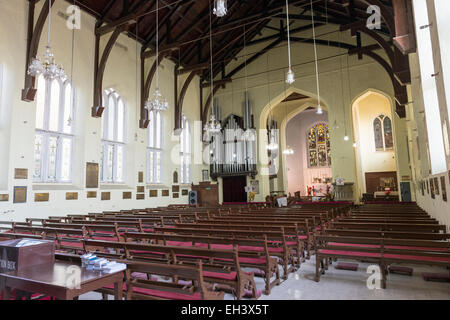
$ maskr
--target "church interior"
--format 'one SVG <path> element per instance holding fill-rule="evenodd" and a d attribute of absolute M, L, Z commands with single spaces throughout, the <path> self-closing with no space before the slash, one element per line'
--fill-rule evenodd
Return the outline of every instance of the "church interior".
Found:
<path fill-rule="evenodd" d="M 450 2 L 446 0 L 10 0 L 0 0 L 0 299 L 9 300 L 337 300 L 450 299 L 450 206 L 446 190 L 450 188 L 450 59 Z"/>

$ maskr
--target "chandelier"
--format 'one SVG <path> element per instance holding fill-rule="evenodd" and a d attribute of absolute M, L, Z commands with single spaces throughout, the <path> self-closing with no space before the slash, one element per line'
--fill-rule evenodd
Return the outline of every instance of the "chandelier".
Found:
<path fill-rule="evenodd" d="M 61 65 L 56 64 L 54 57 L 54 55 L 51 51 L 50 42 L 51 18 L 51 8 L 53 2 L 49 1 L 49 11 L 48 15 L 49 19 L 48 26 L 48 36 L 46 49 L 45 53 L 43 57 L 43 62 L 35 57 L 31 61 L 27 71 L 28 75 L 35 77 L 42 74 L 45 79 L 52 80 L 56 79 L 65 81 L 66 77 L 65 71 Z"/>
<path fill-rule="evenodd" d="M 156 88 L 153 95 L 151 99 L 145 103 L 145 107 L 150 111 L 154 110 L 157 111 L 163 111 L 168 109 L 169 105 L 167 101 L 162 95 L 159 90 L 159 88 Z"/>
<path fill-rule="evenodd" d="M 288 146 L 283 152 L 284 155 L 292 155 L 294 154 L 294 150 Z"/>
<path fill-rule="evenodd" d="M 214 114 L 211 114 L 210 120 L 204 126 L 204 131 L 208 132 L 212 134 L 217 134 L 221 132 L 221 125 L 219 121 L 217 120 L 216 119 Z"/>
<path fill-rule="evenodd" d="M 288 0 L 286 0 L 286 5 L 287 25 L 287 30 L 288 50 L 288 59 L 289 67 L 288 71 L 286 75 L 286 80 L 285 80 L 287 84 L 291 84 L 295 82 L 295 78 L 294 74 L 292 70 L 291 63 L 291 57 L 290 38 L 290 32 L 289 17 Z"/>
<path fill-rule="evenodd" d="M 164 111 L 168 109 L 169 105 L 166 99 L 162 95 L 159 89 L 159 10 L 158 1 L 156 1 L 156 63 L 156 86 L 152 98 L 145 103 L 145 108 L 150 111 L 154 110 L 157 111 Z"/>
<path fill-rule="evenodd" d="M 222 17 L 226 15 L 227 13 L 227 0 L 215 0 L 214 2 L 214 6 L 213 13 L 218 17 Z"/>

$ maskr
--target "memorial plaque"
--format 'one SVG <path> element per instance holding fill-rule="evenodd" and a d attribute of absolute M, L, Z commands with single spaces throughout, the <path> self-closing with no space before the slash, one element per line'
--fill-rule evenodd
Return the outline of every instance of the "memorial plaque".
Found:
<path fill-rule="evenodd" d="M 66 195 L 66 200 L 78 200 L 78 193 L 76 192 L 67 192 Z"/>
<path fill-rule="evenodd" d="M 0 202 L 4 202 L 9 201 L 9 194 L 0 194 Z"/>
<path fill-rule="evenodd" d="M 109 192 L 102 192 L 101 195 L 101 200 L 110 200 L 111 198 L 111 193 Z"/>
<path fill-rule="evenodd" d="M 144 172 L 140 171 L 138 173 L 138 183 L 143 183 L 143 173 Z"/>
<path fill-rule="evenodd" d="M 143 186 L 137 186 L 137 192 L 140 193 L 144 193 L 145 191 L 145 187 Z"/>
<path fill-rule="evenodd" d="M 24 168 L 15 168 L 15 172 L 14 179 L 28 179 L 28 169 Z"/>
<path fill-rule="evenodd" d="M 132 199 L 132 192 L 123 192 L 123 199 Z"/>
<path fill-rule="evenodd" d="M 173 193 L 173 198 L 179 198 L 179 193 Z"/>
<path fill-rule="evenodd" d="M 168 197 L 169 195 L 169 190 L 162 190 L 162 196 L 164 197 Z"/>
<path fill-rule="evenodd" d="M 87 198 L 97 198 L 97 192 L 95 191 L 88 191 L 87 194 Z"/>
<path fill-rule="evenodd" d="M 157 189 L 155 190 L 150 190 L 149 195 L 151 197 L 157 197 L 158 195 L 158 191 Z"/>
<path fill-rule="evenodd" d="M 172 192 L 179 192 L 180 188 L 179 185 L 173 185 L 172 188 Z"/>
<path fill-rule="evenodd" d="M 16 186 L 18 187 L 14 187 L 14 190 L 13 203 L 26 203 L 27 199 L 27 187 L 25 186 Z"/>
<path fill-rule="evenodd" d="M 145 194 L 136 194 L 136 200 L 144 200 L 145 198 Z"/>
<path fill-rule="evenodd" d="M 45 202 L 49 201 L 49 193 L 35 193 L 34 197 L 34 201 L 37 202 Z"/>
<path fill-rule="evenodd" d="M 445 176 L 442 176 L 440 179 L 441 183 L 442 195 L 443 201 L 447 202 L 446 184 L 445 180 Z"/>
<path fill-rule="evenodd" d="M 187 196 L 189 194 L 189 190 L 187 189 L 182 189 L 182 196 Z"/>
<path fill-rule="evenodd" d="M 99 167 L 98 163 L 92 163 L 88 162 L 87 164 L 86 162 L 86 188 L 98 188 L 99 172 Z"/>
<path fill-rule="evenodd" d="M 178 183 L 178 172 L 176 171 L 174 171 L 173 176 L 173 183 Z"/>

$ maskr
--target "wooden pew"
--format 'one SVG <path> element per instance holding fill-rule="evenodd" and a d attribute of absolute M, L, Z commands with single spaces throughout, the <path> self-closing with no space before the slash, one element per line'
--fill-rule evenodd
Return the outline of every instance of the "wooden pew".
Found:
<path fill-rule="evenodd" d="M 196 266 L 159 264 L 142 262 L 133 262 L 127 261 L 126 280 L 126 300 L 142 299 L 157 300 L 223 300 L 224 296 L 224 292 L 213 292 L 208 290 L 204 283 L 203 269 L 201 260 Z M 173 277 L 178 276 L 191 282 L 191 285 L 187 285 L 144 279 L 133 275 L 138 274 L 157 275 L 165 277 Z"/>
<path fill-rule="evenodd" d="M 94 252 L 100 255 L 108 248 L 112 248 L 118 250 L 123 250 L 124 254 L 116 253 L 118 259 L 122 259 L 142 261 L 157 263 L 182 264 L 191 264 L 198 260 L 203 260 L 205 269 L 203 275 L 206 281 L 213 283 L 220 283 L 229 285 L 233 288 L 237 298 L 242 298 L 245 293 L 245 288 L 248 287 L 252 292 L 255 298 L 257 295 L 256 286 L 253 279 L 253 274 L 243 272 L 241 268 L 255 265 L 267 272 L 268 283 L 266 285 L 266 292 L 270 293 L 270 289 L 275 285 L 280 284 L 279 274 L 277 264 L 275 259 L 270 257 L 267 252 L 246 252 L 242 251 L 238 253 L 236 248 L 229 250 L 192 247 L 173 246 L 126 242 L 112 242 L 93 240 L 84 240 L 85 252 Z M 270 282 L 271 272 L 275 272 L 276 277 L 274 281 Z"/>
<path fill-rule="evenodd" d="M 333 259 L 349 259 L 374 263 L 379 265 L 382 278 L 381 284 L 382 288 L 386 288 L 386 281 L 387 267 L 392 264 L 422 264 L 447 267 L 450 267 L 450 242 L 444 241 L 415 240 L 407 239 L 398 239 L 355 237 L 350 237 L 323 235 L 317 235 L 316 240 L 317 251 L 316 254 L 316 272 L 315 279 L 318 283 L 320 279 L 320 275 L 324 273 Z"/>

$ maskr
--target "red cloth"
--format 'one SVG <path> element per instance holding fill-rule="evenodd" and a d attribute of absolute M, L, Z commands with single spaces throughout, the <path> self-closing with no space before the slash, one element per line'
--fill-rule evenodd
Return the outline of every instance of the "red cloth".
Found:
<path fill-rule="evenodd" d="M 203 271 L 203 276 L 206 277 L 221 279 L 225 280 L 229 280 L 231 281 L 236 280 L 237 274 L 236 272 L 224 273 L 211 272 L 207 271 Z"/>

